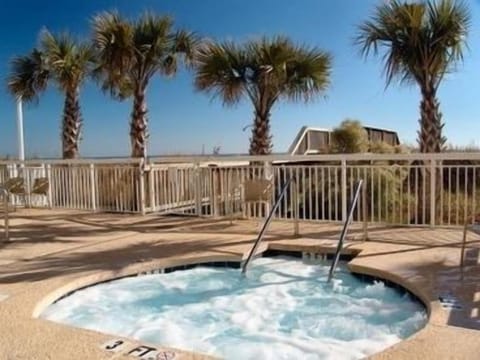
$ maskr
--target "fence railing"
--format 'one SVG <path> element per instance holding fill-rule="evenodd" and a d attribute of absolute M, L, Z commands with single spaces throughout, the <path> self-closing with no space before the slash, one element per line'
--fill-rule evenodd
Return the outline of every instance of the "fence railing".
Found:
<path fill-rule="evenodd" d="M 297 178 L 297 193 L 288 192 L 275 212 L 275 219 L 293 220 L 295 206 L 298 206 L 300 220 L 321 221 L 343 221 L 346 216 L 348 202 L 353 196 L 354 184 L 362 178 L 365 187 L 353 220 L 400 225 L 462 226 L 466 219 L 479 210 L 480 191 L 480 153 L 439 154 L 371 154 L 251 157 L 245 156 L 191 157 L 176 157 L 154 158 L 145 163 L 137 159 L 115 159 L 62 161 L 58 160 L 37 160 L 20 163 L 13 161 L 0 162 L 0 185 L 11 177 L 23 177 L 26 189 L 25 195 L 11 197 L 16 205 L 97 211 L 144 213 L 176 213 L 200 216 L 239 216 L 249 218 L 263 218 L 273 204 L 268 201 L 244 203 L 244 184 L 254 179 L 271 181 L 271 193 L 276 196 L 289 177 Z M 32 186 L 37 177 L 46 177 L 49 181 L 48 196 L 30 195 Z"/>

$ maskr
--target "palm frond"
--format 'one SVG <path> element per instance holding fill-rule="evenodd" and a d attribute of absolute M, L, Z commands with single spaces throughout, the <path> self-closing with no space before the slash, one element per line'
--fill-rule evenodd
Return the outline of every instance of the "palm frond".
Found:
<path fill-rule="evenodd" d="M 203 40 L 195 33 L 182 29 L 176 32 L 173 36 L 173 44 L 172 53 L 182 55 L 185 63 L 188 67 L 193 67 L 196 59 L 197 52 Z"/>
<path fill-rule="evenodd" d="M 97 66 L 94 70 L 94 76 L 101 85 L 103 90 L 110 92 L 113 97 L 124 97 L 131 91 L 127 88 L 132 84 L 128 74 L 134 66 L 135 56 L 135 50 L 133 43 L 134 27 L 129 21 L 123 18 L 115 11 L 101 13 L 95 16 L 92 21 L 93 31 L 92 39 L 97 62 Z"/>
<path fill-rule="evenodd" d="M 16 97 L 20 97 L 26 102 L 37 102 L 40 94 L 45 91 L 51 74 L 45 55 L 39 49 L 34 49 L 31 53 L 25 56 L 19 56 L 14 58 L 11 62 L 11 67 L 10 74 L 8 77 L 7 84 L 9 92 Z"/>
<path fill-rule="evenodd" d="M 283 36 L 278 36 L 273 38 L 263 38 L 258 41 L 250 42 L 247 46 L 251 55 L 251 82 L 255 84 L 256 91 L 265 102 L 267 107 L 272 105 L 280 96 L 292 101 L 303 100 L 307 102 L 314 99 L 318 95 L 324 93 L 330 84 L 331 66 L 332 58 L 328 53 L 319 49 L 293 43 L 290 39 Z"/>
<path fill-rule="evenodd" d="M 195 81 L 197 89 L 204 90 L 222 98 L 224 104 L 232 104 L 238 102 L 243 95 L 247 95 L 258 112 L 267 113 L 280 96 L 293 101 L 301 100 L 309 101 L 325 91 L 330 83 L 331 65 L 331 55 L 319 49 L 296 45 L 289 39 L 282 36 L 270 38 L 265 37 L 239 45 L 229 42 L 219 44 L 211 43 L 200 47 L 197 57 L 197 72 Z"/>
<path fill-rule="evenodd" d="M 170 48 L 171 44 L 169 36 L 171 32 L 173 21 L 169 16 L 161 16 L 146 12 L 134 25 L 133 40 L 133 45 L 137 56 L 140 56 L 144 61 L 147 59 L 156 59 L 163 56 Z"/>
<path fill-rule="evenodd" d="M 383 53 L 384 67 L 387 87 L 395 78 L 402 82 L 415 82 L 421 84 L 429 83 L 436 90 L 444 74 L 448 71 L 459 61 L 463 59 L 463 51 L 470 22 L 470 17 L 468 9 L 463 2 L 452 0 L 429 1 L 415 3 L 393 0 L 378 5 L 372 17 L 358 27 L 358 33 L 355 42 L 365 57 L 372 53 L 376 56 L 382 49 Z"/>
<path fill-rule="evenodd" d="M 431 37 L 431 51 L 438 56 L 433 57 L 432 66 L 435 68 L 445 67 L 445 71 L 449 71 L 449 65 L 463 60 L 464 49 L 467 47 L 466 40 L 469 30 L 471 21 L 471 17 L 467 6 L 463 2 L 457 1 L 445 0 L 437 4 L 430 2 L 428 10 L 428 21 L 430 25 Z"/>
<path fill-rule="evenodd" d="M 85 42 L 80 42 L 68 33 L 54 34 L 45 29 L 41 33 L 40 43 L 42 51 L 45 54 L 50 65 L 52 74 L 61 90 L 66 91 L 72 91 L 79 87 L 82 83 L 89 75 L 91 71 L 94 58 L 93 50 L 89 44 Z"/>
<path fill-rule="evenodd" d="M 113 96 L 123 98 L 130 96 L 134 89 L 146 88 L 151 78 L 157 73 L 167 76 L 173 76 L 177 72 L 178 61 L 177 57 L 181 53 L 185 54 L 185 58 L 189 60 L 194 57 L 194 50 L 197 40 L 192 34 L 185 31 L 174 31 L 173 26 L 173 19 L 168 16 L 158 15 L 151 12 L 145 12 L 137 21 L 131 21 L 121 17 L 117 12 L 111 11 L 94 16 L 93 25 L 94 30 L 93 39 L 98 60 L 98 65 L 94 72 L 95 77 L 101 84 L 103 89 L 109 91 Z"/>
<path fill-rule="evenodd" d="M 316 96 L 325 92 L 329 86 L 330 82 L 332 63 L 332 58 L 330 54 L 318 48 L 296 48 L 295 55 L 291 62 L 287 63 L 286 70 L 286 79 L 283 92 L 289 100 L 296 101 L 302 100 L 306 102 L 313 100 Z"/>
<path fill-rule="evenodd" d="M 213 43 L 215 42 L 205 42 L 197 49 L 196 64 L 195 86 L 198 90 L 205 91 L 212 94 L 215 97 L 220 97 L 225 105 L 230 105 L 239 102 L 246 90 L 245 88 L 247 80 L 245 75 L 248 67 L 248 58 L 245 50 L 239 47 L 234 42 Z"/>
<path fill-rule="evenodd" d="M 270 153 L 272 148 L 270 129 L 270 121 L 271 111 L 275 103 L 281 98 L 294 101 L 300 100 L 309 101 L 325 91 L 330 82 L 331 64 L 331 56 L 320 49 L 297 45 L 284 35 L 271 38 L 265 37 L 238 45 L 232 42 L 216 43 L 212 41 L 205 42 L 199 47 L 196 58 L 196 67 L 195 84 L 197 89 L 212 94 L 213 98 L 220 97 L 225 105 L 233 105 L 240 101 L 243 97 L 247 97 L 251 102 L 255 110 L 255 114 L 250 143 L 250 154 L 262 155 Z"/>

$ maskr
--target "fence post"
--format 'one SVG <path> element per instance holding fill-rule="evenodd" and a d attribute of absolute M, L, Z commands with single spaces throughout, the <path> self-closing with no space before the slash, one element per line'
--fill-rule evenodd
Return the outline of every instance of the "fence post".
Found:
<path fill-rule="evenodd" d="M 202 202 L 201 179 L 200 177 L 201 173 L 201 169 L 198 163 L 197 163 L 195 164 L 194 165 L 194 188 L 195 208 L 195 212 L 196 216 L 202 216 Z"/>
<path fill-rule="evenodd" d="M 435 217 L 436 211 L 435 213 L 436 203 L 436 161 L 433 159 L 431 159 L 430 164 L 430 227 L 434 227 L 435 225 Z"/>
<path fill-rule="evenodd" d="M 299 188 L 297 183 L 297 179 L 294 179 L 292 182 L 290 191 L 291 189 L 293 196 L 293 215 L 294 221 L 293 225 L 294 229 L 294 236 L 297 237 L 300 235 L 299 226 L 299 211 L 298 192 Z"/>
<path fill-rule="evenodd" d="M 144 160 L 143 158 L 139 165 L 139 190 L 140 194 L 139 199 L 139 208 L 142 215 L 146 215 L 146 211 L 145 200 L 146 200 L 145 193 L 145 165 Z"/>
<path fill-rule="evenodd" d="M 219 172 L 218 167 L 217 165 L 210 167 L 210 174 L 212 183 L 212 187 L 213 197 L 211 194 L 210 206 L 212 207 L 213 205 L 213 211 L 211 211 L 211 216 L 212 214 L 215 218 L 219 216 L 219 203 L 218 194 L 220 189 L 219 188 L 218 179 L 219 181 Z"/>
<path fill-rule="evenodd" d="M 96 205 L 96 195 L 95 176 L 95 166 L 92 162 L 89 167 L 90 181 L 90 185 L 91 195 L 90 193 L 91 199 L 91 203 L 92 211 L 96 212 L 95 211 L 97 210 Z"/>
<path fill-rule="evenodd" d="M 226 183 L 227 181 L 226 190 L 226 199 L 228 199 L 228 209 L 226 210 L 230 219 L 230 225 L 233 225 L 234 215 L 234 189 L 232 186 L 233 182 L 232 177 L 232 171 L 227 170 L 227 178 Z"/>
<path fill-rule="evenodd" d="M 274 194 L 274 183 L 275 185 L 273 170 L 272 163 L 265 160 L 264 165 L 264 178 L 267 180 L 271 180 L 272 184 L 271 190 Z M 265 217 L 269 215 L 272 205 L 269 201 L 265 205 Z M 273 201 L 275 201 L 275 196 L 272 196 Z"/>
<path fill-rule="evenodd" d="M 149 167 L 148 177 L 149 181 L 149 201 L 150 209 L 152 212 L 156 211 L 156 204 L 155 202 L 156 198 L 155 193 L 154 174 L 154 170 L 152 164 L 150 164 Z"/>
<path fill-rule="evenodd" d="M 31 206 L 31 194 L 30 192 L 32 187 L 31 182 L 32 174 L 35 170 L 32 163 L 31 167 L 27 168 L 23 166 L 21 171 L 21 176 L 24 180 L 25 181 L 24 188 L 25 186 L 25 191 L 23 197 L 23 204 L 25 208 L 30 208 Z"/>
<path fill-rule="evenodd" d="M 367 241 L 368 239 L 368 222 L 367 201 L 367 182 L 365 179 L 362 185 L 362 193 L 361 202 L 362 208 L 363 228 L 363 241 Z"/>
<path fill-rule="evenodd" d="M 346 221 L 347 217 L 347 171 L 346 160 L 344 159 L 342 160 L 341 161 L 341 190 L 342 212 L 342 222 Z"/>
<path fill-rule="evenodd" d="M 52 164 L 46 164 L 46 175 L 48 183 L 47 203 L 49 209 L 51 209 L 53 207 L 53 203 L 52 184 L 51 165 Z"/>

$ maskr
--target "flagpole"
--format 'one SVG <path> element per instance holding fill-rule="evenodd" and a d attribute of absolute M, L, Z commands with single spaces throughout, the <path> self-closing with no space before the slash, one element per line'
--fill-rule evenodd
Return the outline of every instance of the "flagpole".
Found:
<path fill-rule="evenodd" d="M 17 98 L 17 135 L 18 155 L 18 159 L 23 162 L 25 159 L 24 135 L 23 128 L 23 115 L 22 100 L 21 96 Z"/>

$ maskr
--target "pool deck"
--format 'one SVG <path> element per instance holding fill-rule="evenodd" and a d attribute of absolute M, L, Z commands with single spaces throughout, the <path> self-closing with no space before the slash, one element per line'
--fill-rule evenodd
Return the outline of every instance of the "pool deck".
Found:
<path fill-rule="evenodd" d="M 51 302 L 77 288 L 108 279 L 165 267 L 208 260 L 240 260 L 250 248 L 260 225 L 257 221 L 236 220 L 232 225 L 228 220 L 174 217 L 98 214 L 67 211 L 18 209 L 11 221 L 11 242 L 0 244 L 0 359 L 134 359 L 133 354 L 141 354 L 146 348 L 134 350 L 139 343 L 127 338 L 113 353 L 103 349 L 102 344 L 122 337 L 70 327 L 37 318 L 38 314 Z M 370 359 L 480 359 L 480 235 L 469 233 L 466 263 L 462 272 L 459 266 L 462 235 L 461 229 L 369 227 L 369 241 L 363 241 L 361 228 L 354 226 L 349 234 L 345 250 L 358 255 L 348 264 L 352 271 L 379 277 L 401 284 L 417 295 L 430 309 L 430 318 L 426 327 L 408 339 L 375 355 Z M 321 253 L 334 251 L 340 230 L 340 224 L 316 223 L 300 223 L 300 238 L 292 237 L 292 224 L 287 222 L 273 222 L 262 249 L 300 250 Z M 463 308 L 451 311 L 443 308 L 438 299 L 440 295 L 453 295 Z M 173 349 L 176 354 L 175 360 L 209 359 L 209 357 Z M 157 349 L 162 350 L 161 344 L 154 344 Z M 0 223 L 0 239 L 3 234 Z M 161 359 L 170 359 L 165 354 Z"/>

